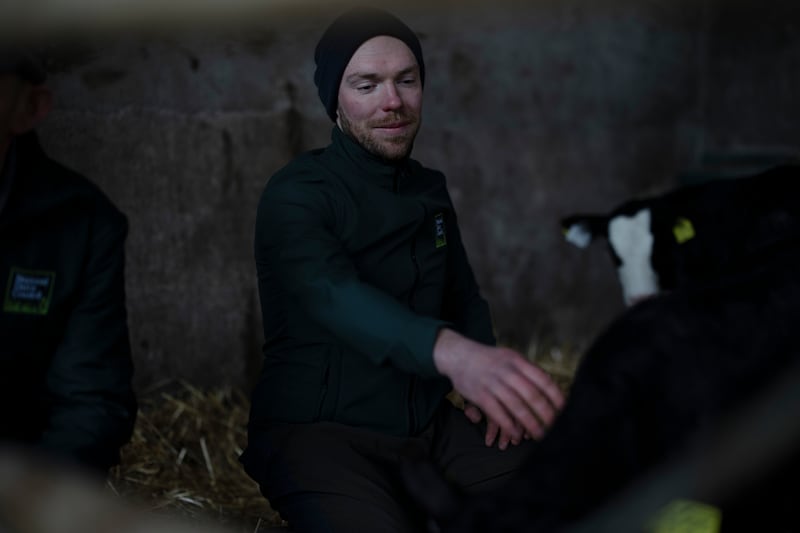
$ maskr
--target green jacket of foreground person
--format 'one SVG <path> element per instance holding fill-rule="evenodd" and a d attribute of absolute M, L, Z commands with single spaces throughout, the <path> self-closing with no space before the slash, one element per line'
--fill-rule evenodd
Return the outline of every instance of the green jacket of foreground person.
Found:
<path fill-rule="evenodd" d="M 0 315 L 0 441 L 30 445 L 102 472 L 119 461 L 119 448 L 129 440 L 137 409 L 131 386 L 132 367 L 124 297 L 124 242 L 127 231 L 127 220 L 91 182 L 46 157 L 33 132 L 17 138 L 12 145 L 0 183 L 6 184 L 7 200 L 0 211 L 0 281 L 2 288 Z"/>
<path fill-rule="evenodd" d="M 392 163 L 374 156 L 335 126 L 329 147 L 307 153 L 280 171 L 268 182 L 258 208 L 255 249 L 265 337 L 263 373 L 253 395 L 250 426 L 263 428 L 273 422 L 332 421 L 395 435 L 413 435 L 425 427 L 451 387 L 450 381 L 437 373 L 431 356 L 438 329 L 447 326 L 481 343 L 495 344 L 488 305 L 481 297 L 463 247 L 443 175 L 408 158 Z"/>

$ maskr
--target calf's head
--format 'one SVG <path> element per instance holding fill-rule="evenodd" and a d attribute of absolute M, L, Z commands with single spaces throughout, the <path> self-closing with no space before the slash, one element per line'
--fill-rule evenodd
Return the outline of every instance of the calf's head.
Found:
<path fill-rule="evenodd" d="M 566 240 L 582 249 L 598 238 L 603 238 L 607 241 L 612 259 L 616 267 L 626 304 L 631 305 L 637 301 L 662 291 L 671 278 L 666 267 L 664 256 L 673 256 L 672 252 L 664 249 L 672 244 L 661 235 L 662 231 L 655 223 L 659 221 L 650 202 L 644 201 L 636 201 L 624 205 L 607 215 L 573 215 L 561 221 Z M 691 223 L 684 219 L 683 226 L 687 228 L 680 238 L 685 241 L 692 237 Z"/>
<path fill-rule="evenodd" d="M 746 178 L 716 180 L 700 185 L 682 187 L 658 196 L 626 202 L 607 214 L 573 215 L 562 219 L 562 227 L 567 241 L 582 248 L 599 238 L 605 239 L 616 267 L 626 304 L 631 305 L 637 301 L 662 291 L 711 281 L 722 276 L 738 274 L 779 252 L 800 249 L 800 202 L 796 201 L 800 187 L 800 166 L 783 166 Z"/>

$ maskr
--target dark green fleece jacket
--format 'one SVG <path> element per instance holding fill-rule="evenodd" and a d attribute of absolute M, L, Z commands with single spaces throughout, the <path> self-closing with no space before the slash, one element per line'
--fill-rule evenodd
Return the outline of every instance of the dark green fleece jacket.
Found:
<path fill-rule="evenodd" d="M 265 339 L 263 371 L 252 398 L 251 429 L 279 422 L 333 421 L 396 435 L 414 435 L 424 428 L 452 385 L 436 372 L 431 356 L 438 329 L 447 326 L 483 343 L 494 343 L 488 306 L 479 291 L 463 247 L 443 174 L 426 168 L 410 158 L 394 164 L 373 156 L 334 126 L 331 146 L 300 156 L 269 179 L 260 201 L 256 224 L 255 251 Z"/>
<path fill-rule="evenodd" d="M 33 134 L 18 139 L 9 153 L 3 181 L 12 185 L 0 215 L 0 283 L 2 287 L 0 314 L 0 440 L 19 442 L 48 450 L 84 465 L 103 471 L 119 461 L 118 451 L 131 435 L 137 407 L 131 387 L 132 367 L 126 316 L 123 269 L 127 220 L 91 182 L 47 158 Z"/>

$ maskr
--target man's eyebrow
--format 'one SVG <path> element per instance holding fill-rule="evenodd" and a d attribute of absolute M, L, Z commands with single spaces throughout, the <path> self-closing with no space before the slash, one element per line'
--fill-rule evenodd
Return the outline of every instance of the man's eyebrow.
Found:
<path fill-rule="evenodd" d="M 376 73 L 368 72 L 354 72 L 346 77 L 345 80 L 348 83 L 364 80 L 369 81 L 378 81 L 382 77 Z M 395 75 L 395 77 L 401 77 L 413 73 L 417 73 L 419 69 L 417 65 L 412 65 L 399 71 Z"/>
<path fill-rule="evenodd" d="M 346 77 L 346 81 L 350 83 L 357 81 L 366 80 L 371 81 L 375 81 L 379 79 L 379 77 L 377 74 L 369 73 L 362 73 L 356 72 Z"/>

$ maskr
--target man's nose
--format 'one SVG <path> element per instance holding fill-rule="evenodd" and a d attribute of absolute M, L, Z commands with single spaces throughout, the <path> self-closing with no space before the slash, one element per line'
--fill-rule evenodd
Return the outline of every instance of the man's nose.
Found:
<path fill-rule="evenodd" d="M 384 95 L 382 106 L 384 110 L 394 110 L 400 108 L 403 104 L 396 86 L 392 83 L 386 85 L 387 89 Z"/>

